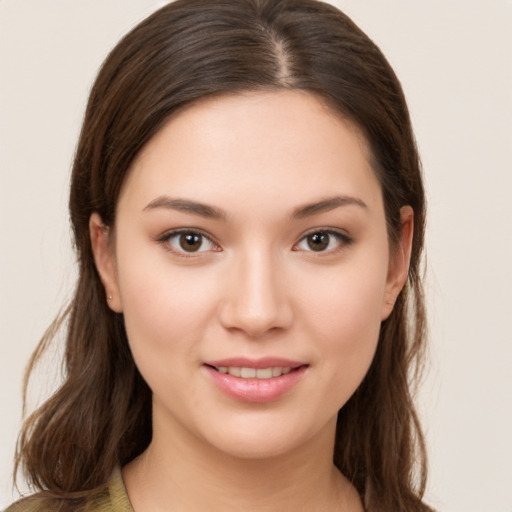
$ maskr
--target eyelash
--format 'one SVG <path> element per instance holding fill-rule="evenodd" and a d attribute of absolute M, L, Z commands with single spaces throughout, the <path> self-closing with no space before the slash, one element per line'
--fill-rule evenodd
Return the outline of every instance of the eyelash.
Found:
<path fill-rule="evenodd" d="M 169 251 L 181 257 L 195 257 L 202 253 L 211 251 L 216 252 L 220 252 L 223 250 L 214 242 L 210 236 L 198 229 L 187 229 L 185 228 L 168 232 L 161 236 L 157 241 L 165 247 Z M 320 255 L 325 254 L 334 254 L 342 250 L 352 244 L 353 239 L 344 233 L 329 228 L 321 229 L 317 228 L 303 235 L 298 242 L 293 245 L 292 251 L 301 251 L 315 253 Z M 213 246 L 213 249 L 186 251 L 181 245 L 181 249 L 171 244 L 174 238 L 176 243 L 180 243 L 180 237 L 185 235 L 200 237 L 201 244 L 198 249 L 202 248 L 205 242 Z M 327 246 L 327 250 L 323 250 L 316 251 L 309 246 L 309 249 L 299 247 L 304 243 L 308 244 L 308 238 L 317 235 L 328 236 Z M 336 247 L 328 249 L 333 237 L 336 241 Z"/>

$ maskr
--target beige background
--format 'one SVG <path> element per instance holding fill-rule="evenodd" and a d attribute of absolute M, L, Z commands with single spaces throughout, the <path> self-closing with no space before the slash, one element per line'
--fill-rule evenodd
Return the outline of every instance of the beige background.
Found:
<path fill-rule="evenodd" d="M 429 443 L 431 474 L 428 490 L 429 501 L 445 512 L 512 512 L 512 126 L 512 0 L 341 0 L 332 2 L 346 11 L 379 44 L 401 78 L 409 103 L 424 164 L 430 210 L 428 240 L 428 288 L 432 342 L 430 371 L 419 398 Z M 12 457 L 21 414 L 21 374 L 36 341 L 71 290 L 74 273 L 66 214 L 68 173 L 88 90 L 102 59 L 123 33 L 164 2 L 143 0 L 0 0 L 0 440 L 0 509 L 13 499 L 11 485 Z M 52 386 L 56 358 L 51 358 L 35 386 L 34 401 Z"/>

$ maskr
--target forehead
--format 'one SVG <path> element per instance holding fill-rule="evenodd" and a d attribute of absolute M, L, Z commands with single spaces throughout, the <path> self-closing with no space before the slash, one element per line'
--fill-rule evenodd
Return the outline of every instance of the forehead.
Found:
<path fill-rule="evenodd" d="M 311 201 L 312 196 L 331 196 L 335 193 L 350 195 L 365 195 L 364 202 L 380 201 L 380 187 L 369 162 L 369 152 L 364 138 L 356 127 L 336 113 L 317 97 L 306 91 L 288 91 L 255 92 L 209 98 L 191 105 L 172 118 L 143 149 L 134 162 L 121 194 L 120 203 L 128 199 L 149 202 L 158 195 L 166 194 L 176 196 L 193 194 L 195 200 L 220 202 L 227 206 L 233 198 L 258 196 L 284 205 Z"/>

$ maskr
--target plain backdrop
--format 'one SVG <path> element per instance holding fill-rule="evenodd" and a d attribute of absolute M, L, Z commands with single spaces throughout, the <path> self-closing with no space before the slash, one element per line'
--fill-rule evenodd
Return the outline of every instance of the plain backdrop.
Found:
<path fill-rule="evenodd" d="M 429 371 L 418 399 L 429 445 L 430 463 L 428 500 L 442 512 L 512 512 L 512 100 L 512 0 L 341 0 L 333 2 L 355 20 L 384 51 L 402 82 L 408 100 L 423 161 L 429 205 L 427 284 L 431 338 Z M 0 487 L 0 510 L 16 496 L 11 487 L 12 457 L 21 420 L 21 386 L 24 367 L 39 337 L 71 292 L 75 273 L 66 209 L 69 170 L 89 89 L 102 59 L 123 34 L 164 2 L 149 0 L 0 0 Z M 35 383 L 34 404 L 53 387 L 57 356 L 51 358 Z"/>

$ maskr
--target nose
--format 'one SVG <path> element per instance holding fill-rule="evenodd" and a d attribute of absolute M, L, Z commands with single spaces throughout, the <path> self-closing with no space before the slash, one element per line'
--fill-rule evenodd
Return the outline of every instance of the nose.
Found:
<path fill-rule="evenodd" d="M 260 338 L 271 331 L 287 330 L 293 321 L 293 313 L 289 290 L 286 285 L 281 266 L 277 264 L 276 258 L 262 252 L 251 251 L 248 255 L 234 260 L 229 272 L 229 281 L 226 285 L 224 299 L 221 304 L 219 314 L 222 325 L 228 330 L 242 332 L 249 338 Z"/>

